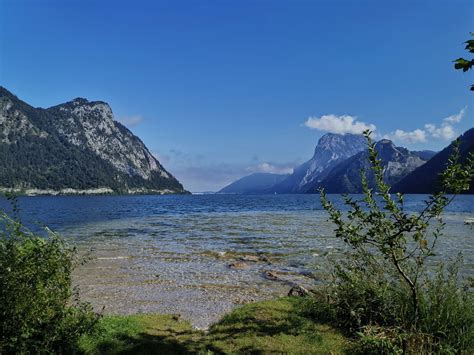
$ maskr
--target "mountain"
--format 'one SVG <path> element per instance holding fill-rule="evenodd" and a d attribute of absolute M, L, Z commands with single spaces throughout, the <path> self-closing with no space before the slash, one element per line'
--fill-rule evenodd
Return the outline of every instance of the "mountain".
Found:
<path fill-rule="evenodd" d="M 393 191 L 408 193 L 432 193 L 438 190 L 439 175 L 446 167 L 448 159 L 452 152 L 452 147 L 448 146 L 429 160 L 426 164 L 418 168 L 408 175 L 395 185 L 392 187 Z M 459 137 L 461 144 L 460 146 L 461 160 L 465 160 L 470 152 L 474 152 L 474 128 L 471 128 Z M 474 193 L 474 178 L 470 189 L 467 193 Z"/>
<path fill-rule="evenodd" d="M 437 152 L 435 151 L 428 150 L 424 150 L 422 151 L 411 151 L 411 153 L 417 156 L 426 161 L 430 160 L 433 156 L 437 154 Z"/>
<path fill-rule="evenodd" d="M 268 191 L 271 187 L 287 178 L 288 175 L 275 174 L 269 173 L 255 173 L 237 180 L 220 190 L 218 193 L 237 194 L 255 194 L 264 193 Z"/>
<path fill-rule="evenodd" d="M 374 186 L 374 177 L 370 170 L 367 151 L 362 151 L 342 162 L 332 169 L 320 184 L 328 193 L 361 193 L 362 189 L 360 172 L 363 168 L 367 173 L 367 177 L 369 182 L 369 186 Z M 415 169 L 424 164 L 425 160 L 421 159 L 418 155 L 413 153 L 404 148 L 395 146 L 392 141 L 384 139 L 376 143 L 376 149 L 381 160 L 384 172 L 384 180 L 391 185 L 397 182 Z"/>
<path fill-rule="evenodd" d="M 331 170 L 334 167 L 339 163 L 365 149 L 366 149 L 366 140 L 362 135 L 344 134 L 346 135 L 327 133 L 320 138 L 314 152 L 313 156 L 310 160 L 296 168 L 293 173 L 280 183 L 271 188 L 269 192 L 286 193 L 305 193 L 315 191 L 318 185 Z"/>
<path fill-rule="evenodd" d="M 11 189 L 36 193 L 186 193 L 183 187 L 159 162 L 149 151 L 142 141 L 121 124 L 115 121 L 110 107 L 106 102 L 88 100 L 81 98 L 59 105 L 45 109 L 35 108 L 20 100 L 4 88 L 0 86 L 0 186 L 3 190 Z"/>

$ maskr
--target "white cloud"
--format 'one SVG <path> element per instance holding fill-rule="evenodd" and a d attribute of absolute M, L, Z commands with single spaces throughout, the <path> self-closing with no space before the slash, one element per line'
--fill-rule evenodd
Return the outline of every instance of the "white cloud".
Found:
<path fill-rule="evenodd" d="M 444 122 L 451 123 L 458 123 L 461 121 L 465 114 L 467 107 L 466 105 L 465 107 L 461 109 L 459 113 L 449 116 L 443 119 Z"/>
<path fill-rule="evenodd" d="M 285 174 L 291 174 L 293 171 L 293 167 L 288 165 L 277 165 L 265 162 L 262 163 L 255 166 L 248 167 L 246 170 L 253 173 L 257 172 L 264 173 Z"/>
<path fill-rule="evenodd" d="M 421 143 L 425 142 L 430 138 L 438 139 L 446 141 L 454 139 L 458 134 L 453 126 L 460 122 L 463 118 L 467 109 L 467 105 L 459 111 L 459 113 L 449 116 L 443 119 L 441 125 L 437 126 L 436 124 L 430 123 L 424 125 L 423 129 L 416 129 L 412 131 L 406 131 L 398 129 L 383 137 L 390 139 L 411 144 L 416 143 Z"/>
<path fill-rule="evenodd" d="M 443 122 L 440 128 L 433 124 L 426 124 L 425 127 L 426 130 L 432 137 L 441 139 L 446 140 L 451 140 L 455 138 L 456 137 L 456 133 L 452 125 Z"/>
<path fill-rule="evenodd" d="M 412 131 L 406 131 L 398 129 L 396 131 L 390 134 L 385 136 L 384 138 L 392 139 L 392 140 L 405 142 L 410 144 L 426 142 L 426 133 L 425 131 L 420 129 L 416 129 Z"/>
<path fill-rule="evenodd" d="M 128 116 L 119 118 L 118 121 L 124 125 L 128 127 L 134 127 L 138 125 L 143 121 L 143 117 L 140 115 L 134 115 L 132 116 Z"/>
<path fill-rule="evenodd" d="M 324 115 L 320 117 L 309 117 L 305 123 L 305 126 L 311 129 L 315 129 L 328 132 L 340 134 L 352 133 L 353 134 L 361 134 L 368 129 L 372 131 L 376 130 L 376 126 L 372 124 L 367 124 L 361 121 L 357 121 L 357 117 L 348 115 L 337 116 L 332 114 Z"/>

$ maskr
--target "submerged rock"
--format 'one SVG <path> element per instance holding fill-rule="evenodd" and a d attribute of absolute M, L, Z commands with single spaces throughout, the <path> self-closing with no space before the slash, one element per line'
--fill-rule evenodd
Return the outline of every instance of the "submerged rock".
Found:
<path fill-rule="evenodd" d="M 288 293 L 288 296 L 304 297 L 308 295 L 310 292 L 310 291 L 303 287 L 298 285 L 296 285 L 292 287 Z"/>
<path fill-rule="evenodd" d="M 249 267 L 246 263 L 240 262 L 233 262 L 228 265 L 229 268 L 232 269 L 238 270 L 247 269 Z"/>
<path fill-rule="evenodd" d="M 263 276 L 268 279 L 274 281 L 279 280 L 279 278 L 275 272 L 269 271 L 264 271 Z"/>

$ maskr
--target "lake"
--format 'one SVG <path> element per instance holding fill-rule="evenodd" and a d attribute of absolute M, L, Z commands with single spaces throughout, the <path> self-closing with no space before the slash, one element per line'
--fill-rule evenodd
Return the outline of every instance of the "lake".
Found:
<path fill-rule="evenodd" d="M 19 201 L 23 221 L 35 231 L 46 225 L 77 245 L 81 255 L 89 255 L 91 260 L 75 272 L 75 281 L 80 287 L 82 297 L 104 312 L 126 314 L 142 312 L 177 313 L 199 328 L 204 328 L 237 305 L 287 293 L 294 282 L 308 286 L 326 281 L 329 260 L 340 256 L 344 246 L 332 236 L 333 225 L 329 222 L 317 195 L 259 195 L 251 196 L 229 195 L 167 195 L 163 196 L 78 196 L 22 197 Z M 443 216 L 446 222 L 445 236 L 438 241 L 438 258 L 445 260 L 455 258 L 460 250 L 464 256 L 463 275 L 471 275 L 474 268 L 474 228 L 463 223 L 467 218 L 474 217 L 474 196 L 458 196 Z M 423 208 L 425 195 L 406 195 L 406 211 L 415 211 Z M 337 206 L 342 207 L 340 195 L 329 196 Z M 1 199 L 0 207 L 8 208 L 7 202 Z"/>

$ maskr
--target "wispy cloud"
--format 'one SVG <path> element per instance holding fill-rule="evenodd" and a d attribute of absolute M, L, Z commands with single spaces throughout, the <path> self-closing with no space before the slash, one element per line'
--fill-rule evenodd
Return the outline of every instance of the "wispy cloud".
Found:
<path fill-rule="evenodd" d="M 118 121 L 124 125 L 128 127 L 134 127 L 138 125 L 143 122 L 143 117 L 140 115 L 134 115 L 132 116 L 127 116 L 118 118 Z"/>
<path fill-rule="evenodd" d="M 459 123 L 463 118 L 467 109 L 467 106 L 465 106 L 465 107 L 461 109 L 459 113 L 449 116 L 443 119 L 444 122 L 449 123 Z"/>
<path fill-rule="evenodd" d="M 319 117 L 309 117 L 304 125 L 309 128 L 332 133 L 343 134 L 349 133 L 356 134 L 361 134 L 368 129 L 372 131 L 376 131 L 376 126 L 372 124 L 368 124 L 361 121 L 357 121 L 357 117 L 348 115 L 344 115 L 338 116 L 333 114 L 330 114 Z"/>
<path fill-rule="evenodd" d="M 453 126 L 444 122 L 440 127 L 435 126 L 437 125 L 431 124 L 427 124 L 424 126 L 427 132 L 434 138 L 439 138 L 443 140 L 450 140 L 456 137 L 456 134 L 454 129 Z"/>
<path fill-rule="evenodd" d="M 460 122 L 463 118 L 467 109 L 467 105 L 457 113 L 444 118 L 439 126 L 433 123 L 425 124 L 423 128 L 419 128 L 412 131 L 405 131 L 398 129 L 383 137 L 396 141 L 410 144 L 426 142 L 429 138 L 447 141 L 454 139 L 458 134 L 455 129 L 454 125 Z"/>
<path fill-rule="evenodd" d="M 259 172 L 262 173 L 287 174 L 291 174 L 293 172 L 294 164 L 291 163 L 287 164 L 278 164 L 266 162 L 264 162 L 259 164 L 247 167 L 246 171 L 253 173 Z"/>
<path fill-rule="evenodd" d="M 179 179 L 187 189 L 193 192 L 216 191 L 236 180 L 248 174 L 241 166 L 223 163 L 209 163 L 201 165 L 180 166 L 174 166 L 174 164 L 170 164 L 171 173 Z"/>
<path fill-rule="evenodd" d="M 262 172 L 284 174 L 291 173 L 294 166 L 298 165 L 299 161 L 279 163 L 271 161 L 261 162 L 256 154 L 250 157 L 248 162 L 234 163 L 209 161 L 207 157 L 201 154 L 192 153 L 173 149 L 163 151 L 153 150 L 152 153 L 164 166 L 173 175 L 183 184 L 185 188 L 192 192 L 217 191 L 238 179 L 256 172 Z"/>
<path fill-rule="evenodd" d="M 417 143 L 421 143 L 426 142 L 426 137 L 427 135 L 425 131 L 420 129 L 416 129 L 412 131 L 406 131 L 398 129 L 397 130 L 393 132 L 390 134 L 384 136 L 384 138 L 390 139 L 395 141 L 399 141 L 411 144 Z"/>

